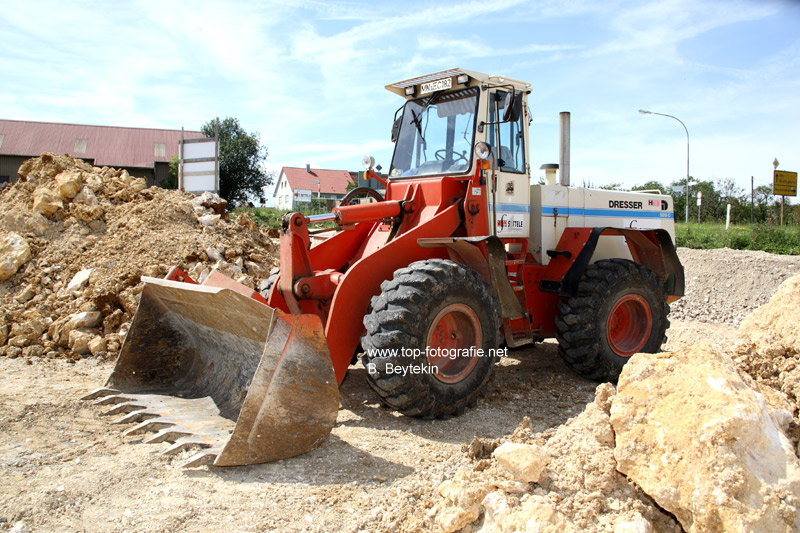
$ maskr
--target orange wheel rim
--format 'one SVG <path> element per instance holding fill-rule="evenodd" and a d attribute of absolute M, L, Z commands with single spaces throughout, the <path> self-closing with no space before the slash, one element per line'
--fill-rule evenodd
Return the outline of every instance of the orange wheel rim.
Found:
<path fill-rule="evenodd" d="M 479 355 L 477 351 L 482 345 L 482 332 L 480 322 L 475 312 L 469 307 L 463 304 L 452 304 L 442 309 L 435 317 L 429 330 L 426 341 L 427 350 L 426 354 L 428 363 L 434 370 L 435 377 L 445 383 L 457 383 L 469 375 L 477 364 Z"/>
<path fill-rule="evenodd" d="M 644 347 L 650 335 L 652 328 L 652 314 L 646 300 L 642 296 L 631 294 L 623 297 L 614 304 L 606 325 L 606 332 L 609 345 L 616 354 L 623 357 L 629 357 L 638 352 Z"/>

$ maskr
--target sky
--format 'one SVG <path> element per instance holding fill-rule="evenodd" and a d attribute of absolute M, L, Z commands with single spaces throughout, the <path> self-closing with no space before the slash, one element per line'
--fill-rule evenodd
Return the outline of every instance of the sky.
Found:
<path fill-rule="evenodd" d="M 0 1 L 0 117 L 7 119 L 117 126 L 197 130 L 214 117 L 236 117 L 247 132 L 257 132 L 268 151 L 268 169 L 284 166 L 360 170 L 362 157 L 369 153 L 387 170 L 392 156 L 390 132 L 394 114 L 404 100 L 384 89 L 387 84 L 456 67 L 530 82 L 532 182 L 543 176 L 540 165 L 558 162 L 559 111 L 571 112 L 571 172 L 573 184 L 636 186 L 652 179 L 667 184 L 686 176 L 687 135 L 680 123 L 670 118 L 638 113 L 639 108 L 675 116 L 685 124 L 689 134 L 690 174 L 700 180 L 732 179 L 749 192 L 751 175 L 757 185 L 771 184 L 774 158 L 781 170 L 800 171 L 800 1 L 703 0 L 617 1 L 613 0 L 467 1 L 203 1 Z"/>

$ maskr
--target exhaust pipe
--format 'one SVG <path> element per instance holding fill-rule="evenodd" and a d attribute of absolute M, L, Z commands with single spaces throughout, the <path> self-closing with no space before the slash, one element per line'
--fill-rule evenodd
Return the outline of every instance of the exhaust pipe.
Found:
<path fill-rule="evenodd" d="M 560 112 L 560 143 L 559 164 L 560 174 L 559 183 L 563 186 L 570 186 L 570 112 Z"/>

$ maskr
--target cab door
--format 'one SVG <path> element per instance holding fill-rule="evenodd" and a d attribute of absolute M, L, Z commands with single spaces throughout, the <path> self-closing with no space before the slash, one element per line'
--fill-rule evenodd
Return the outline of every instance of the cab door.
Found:
<path fill-rule="evenodd" d="M 516 121 L 502 122 L 506 105 L 510 105 L 507 98 L 510 88 L 494 88 L 489 91 L 487 115 L 486 142 L 491 146 L 496 174 L 489 179 L 496 178 L 495 184 L 487 183 L 487 196 L 490 233 L 502 238 L 528 238 L 530 226 L 530 168 L 527 160 L 528 124 L 527 94 L 518 90 L 516 94 L 522 97 L 522 111 Z"/>

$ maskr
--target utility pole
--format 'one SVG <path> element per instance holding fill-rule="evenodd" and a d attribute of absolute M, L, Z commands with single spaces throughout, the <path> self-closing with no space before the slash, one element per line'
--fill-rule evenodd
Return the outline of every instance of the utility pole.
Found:
<path fill-rule="evenodd" d="M 754 178 L 755 177 L 751 176 L 751 210 L 750 208 L 751 214 L 751 225 L 755 224 L 754 223 Z"/>

